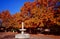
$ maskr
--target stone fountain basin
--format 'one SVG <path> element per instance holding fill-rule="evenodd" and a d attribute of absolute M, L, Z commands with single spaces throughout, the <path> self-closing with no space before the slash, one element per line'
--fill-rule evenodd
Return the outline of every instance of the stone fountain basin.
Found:
<path fill-rule="evenodd" d="M 21 31 L 26 31 L 26 29 L 18 29 Z"/>
<path fill-rule="evenodd" d="M 15 38 L 20 39 L 29 39 L 30 37 L 30 35 L 28 34 L 19 34 L 15 35 Z"/>

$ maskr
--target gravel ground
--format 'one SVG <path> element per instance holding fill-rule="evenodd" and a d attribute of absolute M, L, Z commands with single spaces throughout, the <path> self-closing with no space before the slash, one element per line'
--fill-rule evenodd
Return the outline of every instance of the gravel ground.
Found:
<path fill-rule="evenodd" d="M 60 36 L 49 35 L 37 34 L 30 34 L 30 39 L 60 39 Z M 0 39 L 15 39 L 15 35 L 18 33 L 8 32 L 0 32 Z"/>

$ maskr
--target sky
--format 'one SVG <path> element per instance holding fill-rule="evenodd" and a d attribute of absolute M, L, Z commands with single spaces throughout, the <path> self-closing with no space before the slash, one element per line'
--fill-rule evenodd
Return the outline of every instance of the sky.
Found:
<path fill-rule="evenodd" d="M 5 10 L 9 10 L 11 14 L 15 14 L 16 12 L 20 12 L 20 8 L 24 5 L 24 3 L 29 1 L 32 2 L 35 0 L 0 0 L 0 12 L 4 11 Z M 56 6 L 60 5 L 60 2 L 58 2 Z"/>
<path fill-rule="evenodd" d="M 20 8 L 24 5 L 24 3 L 29 1 L 32 2 L 34 1 L 32 0 L 0 0 L 0 12 L 4 11 L 5 10 L 9 10 L 11 14 L 15 14 L 16 12 L 20 12 Z"/>

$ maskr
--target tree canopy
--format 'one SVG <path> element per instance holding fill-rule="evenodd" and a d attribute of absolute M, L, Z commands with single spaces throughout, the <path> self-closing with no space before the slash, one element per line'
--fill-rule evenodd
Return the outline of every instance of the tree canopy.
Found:
<path fill-rule="evenodd" d="M 21 28 L 21 22 L 24 22 L 25 23 L 25 27 L 28 28 L 32 28 L 41 27 L 45 27 L 50 28 L 48 27 L 52 26 L 56 24 L 60 26 L 60 6 L 56 7 L 55 6 L 58 1 L 59 0 L 34 0 L 34 2 L 26 2 L 25 1 L 24 6 L 22 6 L 20 10 L 22 12 L 17 12 L 17 13 L 13 15 L 12 16 L 8 10 L 4 11 L 3 10 L 0 14 L 0 19 L 4 20 L 2 21 L 3 22 L 2 25 L 3 26 L 7 27 L 5 28 L 12 27 L 17 28 Z M 56 8 L 56 9 L 55 10 L 55 8 Z"/>

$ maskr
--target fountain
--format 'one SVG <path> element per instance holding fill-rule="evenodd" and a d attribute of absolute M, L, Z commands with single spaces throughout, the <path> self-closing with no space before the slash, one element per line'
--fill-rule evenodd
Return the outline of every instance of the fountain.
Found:
<path fill-rule="evenodd" d="M 30 35 L 28 34 L 26 34 L 23 32 L 27 30 L 25 29 L 24 28 L 24 23 L 22 21 L 22 29 L 18 29 L 21 31 L 21 34 L 19 34 L 15 35 L 15 38 L 18 39 L 29 39 L 30 37 Z"/>

